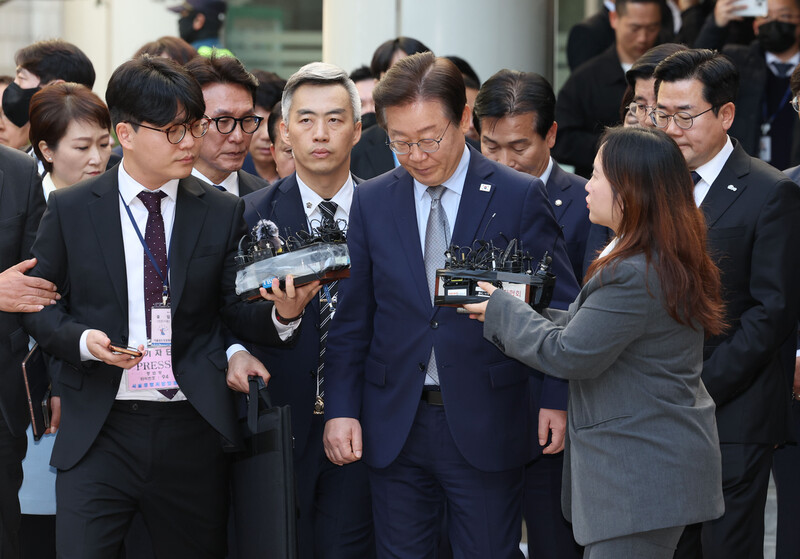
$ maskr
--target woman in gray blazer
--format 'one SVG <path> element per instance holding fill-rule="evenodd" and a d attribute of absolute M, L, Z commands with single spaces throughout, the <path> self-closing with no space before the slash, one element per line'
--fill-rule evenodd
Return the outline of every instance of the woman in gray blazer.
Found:
<path fill-rule="evenodd" d="M 547 310 L 542 316 L 514 297 L 488 284 L 481 284 L 492 296 L 487 302 L 466 306 L 474 319 L 485 320 L 484 336 L 508 355 L 557 378 L 569 379 L 568 438 L 565 453 L 563 510 L 573 525 L 576 542 L 586 546 L 584 558 L 671 558 L 685 525 L 718 518 L 723 512 L 720 456 L 713 403 L 701 380 L 704 335 L 719 333 L 724 327 L 719 273 L 706 252 L 704 219 L 694 202 L 692 181 L 680 149 L 667 135 L 653 129 L 621 128 L 608 132 L 595 160 L 593 176 L 586 186 L 591 222 L 612 228 L 618 235 L 589 269 L 584 287 L 568 311 Z"/>

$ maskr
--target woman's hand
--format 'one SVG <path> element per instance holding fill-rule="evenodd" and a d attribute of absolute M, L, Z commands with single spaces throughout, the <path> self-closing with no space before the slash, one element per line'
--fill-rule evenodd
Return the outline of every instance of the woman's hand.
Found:
<path fill-rule="evenodd" d="M 488 300 L 480 303 L 464 304 L 463 308 L 469 312 L 469 318 L 484 322 L 486 309 L 488 305 Z M 490 295 L 498 288 L 490 283 L 481 281 L 482 282 L 478 282 L 478 286 Z"/>

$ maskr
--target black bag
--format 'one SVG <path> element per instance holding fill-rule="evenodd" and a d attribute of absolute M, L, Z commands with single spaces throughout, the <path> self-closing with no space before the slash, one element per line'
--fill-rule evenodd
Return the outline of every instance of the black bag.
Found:
<path fill-rule="evenodd" d="M 289 406 L 272 407 L 265 382 L 259 377 L 252 377 L 249 384 L 250 388 L 247 421 L 241 420 L 245 441 L 245 450 L 234 455 L 232 467 L 232 496 L 236 541 L 234 545 L 236 556 L 242 559 L 293 559 L 297 557 L 297 538 L 296 527 L 297 515 L 293 461 L 293 444 Z"/>

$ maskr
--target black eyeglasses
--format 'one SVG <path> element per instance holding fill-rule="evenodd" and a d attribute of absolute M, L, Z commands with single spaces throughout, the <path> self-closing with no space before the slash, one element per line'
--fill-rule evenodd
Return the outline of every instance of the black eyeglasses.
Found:
<path fill-rule="evenodd" d="M 210 121 L 213 121 L 219 133 L 228 135 L 233 132 L 236 127 L 237 122 L 238 123 L 242 131 L 247 134 L 252 134 L 259 128 L 260 124 L 264 119 L 264 117 L 252 115 L 236 119 L 231 116 L 225 116 L 213 118 L 209 118 Z"/>
<path fill-rule="evenodd" d="M 441 135 L 439 139 L 422 139 L 416 142 L 396 141 L 387 141 L 386 143 L 393 152 L 399 155 L 406 155 L 410 153 L 413 146 L 417 145 L 422 152 L 429 153 L 433 153 L 439 150 L 441 141 L 442 141 L 450 125 L 449 121 L 446 127 Z"/>
<path fill-rule="evenodd" d="M 651 120 L 655 126 L 662 129 L 666 129 L 668 126 L 670 118 L 673 120 L 676 126 L 684 130 L 688 130 L 692 127 L 694 119 L 716 108 L 717 107 L 713 106 L 695 115 L 692 115 L 683 111 L 675 113 L 671 115 L 659 110 L 655 110 L 650 113 Z"/>
<path fill-rule="evenodd" d="M 127 123 L 160 132 L 165 133 L 170 144 L 179 144 L 184 138 L 188 129 L 194 138 L 201 138 L 207 133 L 209 126 L 209 119 L 203 118 L 191 123 L 181 123 L 175 124 L 163 129 L 150 126 L 134 121 L 126 121 Z"/>

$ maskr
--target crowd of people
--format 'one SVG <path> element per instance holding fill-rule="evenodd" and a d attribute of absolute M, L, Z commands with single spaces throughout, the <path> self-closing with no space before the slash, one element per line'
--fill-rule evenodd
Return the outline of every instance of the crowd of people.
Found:
<path fill-rule="evenodd" d="M 93 93 L 95 70 L 85 52 L 61 39 L 35 42 L 15 53 L 16 76 L 0 77 L 0 360 L 0 558 L 243 557 L 232 534 L 231 458 L 243 443 L 239 422 L 252 376 L 263 378 L 275 404 L 291 406 L 298 558 L 520 557 L 523 517 L 529 558 L 751 558 L 763 555 L 765 500 L 771 470 L 778 489 L 778 558 L 800 549 L 797 434 L 800 430 L 800 352 L 798 348 L 800 209 L 800 1 L 768 0 L 765 15 L 742 19 L 736 0 L 618 0 L 571 30 L 567 51 L 572 74 L 558 94 L 542 75 L 502 68 L 482 82 L 464 58 L 436 55 L 419 40 L 402 36 L 379 44 L 370 63 L 351 72 L 323 62 L 308 63 L 286 79 L 245 65 L 219 41 L 226 2 L 193 0 L 178 7 L 180 37 L 163 37 L 144 45 L 113 72 L 103 100 Z M 349 277 L 325 284 L 273 280 L 256 301 L 243 301 L 233 290 L 240 238 L 265 219 L 289 234 L 344 228 L 350 256 Z M 556 281 L 551 304 L 540 312 L 492 283 L 479 283 L 486 301 L 459 308 L 436 306 L 437 274 L 454 246 L 474 250 L 484 241 L 506 248 L 513 240 L 537 260 L 547 252 Z M 48 434 L 34 438 L 20 364 L 34 343 L 44 354 L 52 389 Z"/>

